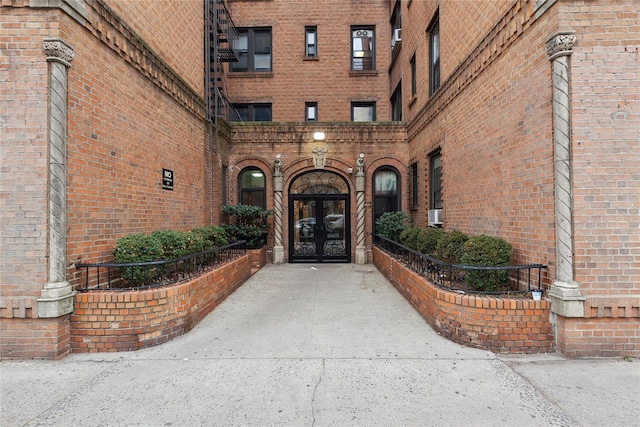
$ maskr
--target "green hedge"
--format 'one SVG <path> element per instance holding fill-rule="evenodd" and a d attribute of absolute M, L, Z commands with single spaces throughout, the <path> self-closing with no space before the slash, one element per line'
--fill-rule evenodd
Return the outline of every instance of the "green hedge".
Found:
<path fill-rule="evenodd" d="M 197 228 L 191 230 L 192 233 L 200 235 L 202 237 L 204 245 L 204 250 L 212 249 L 213 248 L 227 245 L 228 243 L 224 229 L 222 227 L 212 226 Z"/>
<path fill-rule="evenodd" d="M 460 264 L 463 253 L 463 246 L 470 237 L 458 230 L 452 230 L 454 231 L 444 233 L 438 240 L 434 252 L 434 257 L 446 263 L 453 264 Z"/>
<path fill-rule="evenodd" d="M 403 231 L 408 228 L 409 219 L 406 213 L 402 211 L 395 211 L 393 212 L 385 212 L 375 221 L 375 233 L 378 235 L 397 242 L 400 241 L 400 236 Z"/>
<path fill-rule="evenodd" d="M 402 232 L 400 236 L 400 243 L 424 254 L 432 256 L 435 252 L 436 246 L 438 241 L 445 233 L 442 229 L 436 228 L 429 228 L 425 229 L 417 227 L 409 227 Z"/>
<path fill-rule="evenodd" d="M 115 243 L 114 258 L 116 263 L 135 263 L 175 259 L 228 244 L 223 228 L 214 226 L 200 227 L 187 232 L 182 232 L 170 230 L 161 230 L 148 234 L 133 234 L 122 237 Z M 155 268 L 127 267 L 122 270 L 123 278 L 138 286 L 142 285 L 156 276 L 164 273 L 162 267 Z"/>
<path fill-rule="evenodd" d="M 162 242 L 156 237 L 151 235 L 139 234 L 133 234 L 125 236 L 117 241 L 115 246 L 114 255 L 116 263 L 134 263 L 147 262 L 161 260 L 163 255 Z M 145 267 L 127 267 L 122 269 L 122 277 L 137 286 L 143 284 L 151 279 L 155 274 L 155 270 Z"/>
<path fill-rule="evenodd" d="M 238 240 L 247 240 L 246 247 L 252 249 L 259 248 L 266 244 L 267 226 L 267 218 L 273 214 L 273 210 L 266 210 L 256 206 L 237 204 L 239 205 L 225 205 L 223 208 L 223 213 L 230 216 L 233 220 L 231 223 L 221 225 L 229 239 Z"/>
<path fill-rule="evenodd" d="M 510 266 L 512 248 L 511 244 L 500 238 L 482 235 L 472 237 L 463 244 L 463 254 L 461 258 L 462 265 L 477 266 Z M 467 272 L 465 279 L 466 284 L 473 289 L 488 292 L 494 292 L 508 285 L 509 271 L 493 271 L 489 272 L 472 270 Z"/>
<path fill-rule="evenodd" d="M 400 235 L 398 242 L 417 251 L 433 257 L 446 263 L 473 266 L 506 266 L 510 265 L 512 250 L 511 244 L 501 238 L 482 235 L 470 237 L 457 230 L 447 232 L 437 228 L 430 228 L 424 229 L 416 227 L 407 227 Z M 466 272 L 465 281 L 466 285 L 473 290 L 484 292 L 495 292 L 508 286 L 509 272 L 505 271 L 477 271 L 471 270 Z"/>

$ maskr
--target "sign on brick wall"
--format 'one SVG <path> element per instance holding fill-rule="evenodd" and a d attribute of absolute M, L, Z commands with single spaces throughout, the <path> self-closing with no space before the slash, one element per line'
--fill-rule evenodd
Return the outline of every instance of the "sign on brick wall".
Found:
<path fill-rule="evenodd" d="M 166 190 L 173 190 L 174 176 L 173 171 L 166 169 L 162 168 L 162 188 Z"/>

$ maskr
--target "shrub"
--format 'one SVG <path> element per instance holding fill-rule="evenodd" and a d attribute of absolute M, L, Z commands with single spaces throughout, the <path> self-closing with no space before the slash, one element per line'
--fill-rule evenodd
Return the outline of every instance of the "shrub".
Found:
<path fill-rule="evenodd" d="M 115 245 L 114 256 L 116 263 L 133 263 L 155 261 L 162 259 L 162 243 L 158 238 L 151 235 L 139 234 L 132 234 L 123 237 L 117 241 Z M 122 277 L 127 280 L 138 286 L 143 284 L 151 279 L 155 274 L 155 270 L 148 267 L 127 267 L 122 269 Z"/>
<path fill-rule="evenodd" d="M 192 234 L 198 235 L 202 238 L 203 242 L 203 250 L 208 250 L 213 248 L 227 245 L 228 243 L 225 236 L 225 232 L 222 227 L 212 226 L 208 226 L 206 227 L 202 227 L 191 230 Z"/>
<path fill-rule="evenodd" d="M 233 218 L 234 222 L 229 224 L 223 224 L 223 228 L 228 239 L 247 240 L 246 248 L 258 248 L 266 244 L 267 226 L 267 218 L 274 212 L 271 210 L 266 210 L 256 206 L 244 205 L 240 204 L 238 205 L 225 205 L 223 208 L 223 213 L 228 215 Z"/>
<path fill-rule="evenodd" d="M 171 230 L 160 230 L 152 233 L 151 236 L 154 237 L 160 241 L 162 246 L 162 258 L 163 260 L 180 258 L 188 254 L 186 247 L 186 237 L 185 233 Z"/>
<path fill-rule="evenodd" d="M 376 220 L 375 227 L 376 234 L 393 241 L 399 242 L 401 233 L 408 227 L 408 217 L 406 213 L 402 211 L 397 211 L 393 212 L 385 212 Z"/>
<path fill-rule="evenodd" d="M 424 229 L 416 227 L 407 227 L 400 235 L 400 243 L 408 247 L 424 254 L 431 255 L 435 252 L 436 245 L 438 241 L 444 233 L 444 231 L 438 228 L 430 228 Z"/>
<path fill-rule="evenodd" d="M 404 245 L 414 250 L 422 252 L 420 246 L 421 235 L 424 231 L 418 227 L 408 227 L 400 233 L 399 242 Z"/>
<path fill-rule="evenodd" d="M 510 265 L 512 245 L 500 238 L 483 235 L 470 237 L 463 245 L 463 253 L 460 262 L 465 265 L 474 266 L 506 266 Z M 466 284 L 473 289 L 486 292 L 494 292 L 507 286 L 509 276 L 508 271 L 476 271 L 472 270 L 467 272 L 465 279 Z"/>
<path fill-rule="evenodd" d="M 445 233 L 442 229 L 438 228 L 430 228 L 425 229 L 422 238 L 422 252 L 429 255 L 434 255 L 438 242 L 442 237 Z"/>
<path fill-rule="evenodd" d="M 460 264 L 463 251 L 463 245 L 470 237 L 458 230 L 454 230 L 450 232 L 443 232 L 437 242 L 434 253 L 434 257 L 446 263 L 453 264 Z"/>

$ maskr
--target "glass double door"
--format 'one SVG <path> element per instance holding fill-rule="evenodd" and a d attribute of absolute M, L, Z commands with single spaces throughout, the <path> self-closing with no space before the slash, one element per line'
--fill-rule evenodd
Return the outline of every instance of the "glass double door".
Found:
<path fill-rule="evenodd" d="M 299 196 L 290 200 L 289 213 L 290 222 L 289 235 L 289 262 L 350 262 L 350 233 L 348 196 L 309 196 L 303 197 Z"/>

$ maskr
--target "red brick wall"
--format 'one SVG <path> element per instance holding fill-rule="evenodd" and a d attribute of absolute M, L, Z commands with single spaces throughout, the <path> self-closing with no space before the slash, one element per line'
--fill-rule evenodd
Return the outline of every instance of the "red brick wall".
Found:
<path fill-rule="evenodd" d="M 67 247 L 71 274 L 75 273 L 74 262 L 103 262 L 111 259 L 115 241 L 126 234 L 145 233 L 160 229 L 186 230 L 210 223 L 212 209 L 210 197 L 204 190 L 213 178 L 211 166 L 206 166 L 211 160 L 205 124 L 200 110 L 190 111 L 168 92 L 159 87 L 155 77 L 161 73 L 150 68 L 153 74 L 147 77 L 147 70 L 139 70 L 131 59 L 123 58 L 118 46 L 102 43 L 99 38 L 115 39 L 117 33 L 104 24 L 97 11 L 90 10 L 91 32 L 70 24 L 65 31 L 70 43 L 75 46 L 75 57 L 69 70 L 68 127 L 68 183 L 67 220 L 69 229 Z M 174 175 L 174 191 L 162 190 L 162 168 L 172 170 Z M 193 45 L 186 52 L 201 48 Z"/>
<path fill-rule="evenodd" d="M 267 208 L 273 208 L 273 164 L 276 154 L 282 154 L 283 190 L 283 240 L 285 248 L 285 260 L 288 256 L 289 222 L 288 216 L 289 188 L 292 181 L 300 174 L 314 169 L 312 149 L 318 147 L 327 147 L 325 169 L 337 173 L 347 181 L 351 194 L 351 217 L 352 259 L 355 260 L 356 234 L 356 206 L 355 173 L 349 174 L 347 168 L 354 168 L 359 153 L 365 153 L 366 188 L 365 193 L 365 226 L 368 233 L 373 231 L 372 208 L 372 191 L 373 175 L 380 166 L 392 166 L 398 170 L 400 177 L 400 204 L 402 209 L 408 209 L 407 189 L 408 185 L 407 163 L 408 149 L 404 125 L 400 123 L 377 123 L 365 126 L 351 123 L 337 123 L 320 125 L 312 124 L 294 124 L 244 124 L 233 127 L 231 137 L 233 141 L 229 154 L 229 162 L 235 166 L 229 169 L 229 203 L 236 204 L 238 199 L 238 175 L 243 168 L 250 166 L 260 167 L 266 175 Z M 321 142 L 313 142 L 312 135 L 316 129 L 321 129 L 325 132 L 326 140 Z M 274 245 L 270 239 L 269 246 Z M 371 243 L 368 235 L 367 242 Z"/>
<path fill-rule="evenodd" d="M 38 305 L 35 301 L 48 277 L 47 249 L 48 195 L 47 179 L 48 175 L 47 132 L 46 125 L 48 117 L 47 93 L 48 65 L 44 56 L 42 39 L 49 37 L 56 32 L 60 24 L 58 14 L 41 11 L 35 12 L 26 8 L 0 8 L 0 38 L 2 86 L 0 93 L 0 101 L 2 105 L 1 146 L 2 167 L 0 174 L 2 185 L 2 202 L 0 206 L 0 259 L 2 263 L 0 270 L 3 307 Z M 34 313 L 24 312 L 30 318 Z"/>
<path fill-rule="evenodd" d="M 94 291 L 78 294 L 75 299 L 74 313 L 71 317 L 71 347 L 74 352 L 108 352 L 136 350 L 166 342 L 189 331 L 247 279 L 251 272 L 250 258 L 248 254 L 215 270 L 184 283 L 155 289 L 119 292 L 111 291 Z"/>
<path fill-rule="evenodd" d="M 184 230 L 220 221 L 221 197 L 220 172 L 228 150 L 228 128 L 221 130 L 218 141 L 209 137 L 204 118 L 202 25 L 192 25 L 203 17 L 202 2 L 185 3 L 149 4 L 149 14 L 138 15 L 139 2 L 134 5 L 116 4 L 126 9 L 119 18 L 98 2 L 87 2 L 88 21 L 85 28 L 57 8 L 43 9 L 28 8 L 26 2 L 13 2 L 0 9 L 0 47 L 10 60 L 2 61 L 3 89 L 0 95 L 3 105 L 3 121 L 10 125 L 3 128 L 2 156 L 3 203 L 0 235 L 1 259 L 3 351 L 28 357 L 62 353 L 57 347 L 69 347 L 68 334 L 61 332 L 54 348 L 33 335 L 40 330 L 44 338 L 54 321 L 38 319 L 36 300 L 48 278 L 48 248 L 47 63 L 43 48 L 43 38 L 60 36 L 74 48 L 74 58 L 68 71 L 67 134 L 67 278 L 74 286 L 77 273 L 74 263 L 112 260 L 113 247 L 117 239 L 127 234 L 166 228 Z M 162 168 L 174 170 L 174 191 L 161 190 Z M 180 30 L 181 37 L 156 37 L 150 28 L 171 33 Z M 157 38 L 141 44 L 135 34 Z M 196 37 L 199 43 L 175 44 Z M 33 323 L 28 334 L 23 325 Z M 5 338 L 10 336 L 12 345 L 5 345 Z"/>
<path fill-rule="evenodd" d="M 530 5 L 523 9 L 515 8 L 513 20 L 493 37 L 487 48 L 470 54 L 468 66 L 464 66 L 448 80 L 441 80 L 441 87 L 432 98 L 424 90 L 409 108 L 409 117 L 414 119 L 409 128 L 411 155 L 418 163 L 420 182 L 418 208 L 412 215 L 416 225 L 426 226 L 429 203 L 429 154 L 440 147 L 442 155 L 443 173 L 442 179 L 445 229 L 459 229 L 470 234 L 486 234 L 502 237 L 510 242 L 514 249 L 514 263 L 543 263 L 549 265 L 547 285 L 554 273 L 554 202 L 552 148 L 551 142 L 550 66 L 543 42 L 550 32 L 549 23 L 537 22 L 531 26 Z M 447 40 L 457 35 L 442 32 L 442 28 L 449 28 L 459 15 L 444 7 L 440 12 L 442 46 L 442 59 L 449 54 Z M 511 29 L 517 21 L 521 28 L 528 25 L 526 37 L 518 37 Z M 426 44 L 418 46 L 418 53 L 426 58 L 427 48 Z M 402 70 L 405 75 L 410 71 L 407 64 Z"/>
<path fill-rule="evenodd" d="M 577 43 L 571 56 L 573 165 L 576 281 L 580 284 L 580 290 L 592 297 L 604 298 L 635 297 L 640 304 L 640 115 L 640 94 L 638 90 L 640 31 L 640 11 L 636 1 L 621 1 L 604 8 L 597 2 L 589 2 L 583 5 L 562 4 L 563 25 L 576 30 Z"/>
<path fill-rule="evenodd" d="M 351 121 L 351 101 L 375 101 L 377 120 L 382 121 L 390 120 L 388 69 L 391 42 L 387 1 L 347 2 L 339 0 L 296 2 L 294 8 L 289 0 L 267 1 L 237 1 L 229 2 L 230 11 L 236 27 L 272 27 L 272 73 L 227 73 L 228 92 L 232 103 L 248 103 L 265 102 L 272 103 L 272 117 L 274 121 L 289 122 L 305 120 L 304 102 L 318 102 L 318 120 L 322 122 L 336 121 L 341 122 Z M 357 75 L 350 72 L 351 38 L 350 25 L 375 26 L 375 51 L 376 73 L 372 75 Z M 318 44 L 318 60 L 305 60 L 305 26 L 317 26 Z"/>
<path fill-rule="evenodd" d="M 71 352 L 70 339 L 70 316 L 50 319 L 43 319 L 28 317 L 11 317 L 3 308 L 2 319 L 0 326 L 0 334 L 2 341 L 0 359 L 55 359 L 63 357 Z"/>
<path fill-rule="evenodd" d="M 526 299 L 513 299 L 474 295 L 462 295 L 444 290 L 432 284 L 416 273 L 408 269 L 375 246 L 372 249 L 374 264 L 380 271 L 405 297 L 432 326 L 445 337 L 457 343 L 498 353 L 545 353 L 554 351 L 554 342 L 553 327 L 549 320 L 550 304 L 548 300 L 535 301 Z"/>
<path fill-rule="evenodd" d="M 126 1 L 118 0 L 104 0 L 105 4 L 143 40 L 179 75 L 196 91 L 200 94 L 204 94 L 204 68 L 203 63 L 204 41 L 203 33 L 204 25 L 204 9 L 203 0 L 144 0 Z"/>
<path fill-rule="evenodd" d="M 456 2 L 440 5 L 442 87 L 433 97 L 427 97 L 426 42 L 413 44 L 414 20 L 408 19 L 400 58 L 391 72 L 392 79 L 411 73 L 408 61 L 414 50 L 418 59 L 418 95 L 408 104 L 410 158 L 418 162 L 420 179 L 419 208 L 411 214 L 416 225 L 427 225 L 429 153 L 442 148 L 445 229 L 460 229 L 468 233 L 498 235 L 514 245 L 513 263 L 542 263 L 550 266 L 543 283 L 549 287 L 555 275 L 555 235 L 551 92 L 551 65 L 544 46 L 547 38 L 559 30 L 574 30 L 577 40 L 571 56 L 573 217 L 575 279 L 585 300 L 585 319 L 563 319 L 558 322 L 558 349 L 572 355 L 594 355 L 600 347 L 605 355 L 614 355 L 612 348 L 637 354 L 637 316 L 634 308 L 622 316 L 613 314 L 620 306 L 638 307 L 640 303 L 640 239 L 637 220 L 640 189 L 638 146 L 640 100 L 637 94 L 637 72 L 640 19 L 636 1 L 557 2 L 541 16 L 535 15 L 533 1 L 494 3 L 485 16 L 492 16 L 500 7 L 504 16 L 490 33 L 488 22 L 466 4 L 464 14 L 453 12 Z M 455 49 L 455 41 L 465 36 L 473 41 L 478 29 L 469 25 L 470 36 L 459 34 L 460 18 L 477 23 L 488 36 L 466 57 Z M 429 2 L 412 2 L 410 8 L 430 18 L 434 5 Z M 626 340 L 626 347 L 619 346 L 618 340 Z"/>
<path fill-rule="evenodd" d="M 640 357 L 640 334 L 640 317 L 637 313 L 637 306 L 635 316 L 623 317 L 600 317 L 587 319 L 558 317 L 557 329 L 558 333 L 557 344 L 559 352 L 568 357 L 576 358 L 587 357 L 623 357 L 627 356 Z"/>

